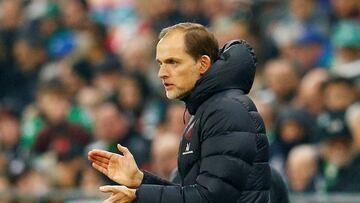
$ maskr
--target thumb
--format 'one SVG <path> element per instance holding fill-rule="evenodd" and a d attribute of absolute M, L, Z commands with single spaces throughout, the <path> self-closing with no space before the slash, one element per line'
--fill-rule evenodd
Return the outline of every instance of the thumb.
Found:
<path fill-rule="evenodd" d="M 121 146 L 123 145 L 117 144 L 117 147 L 120 152 L 123 153 L 124 156 L 126 156 L 130 154 L 131 154 L 129 150 L 128 149 L 128 148 Z"/>
<path fill-rule="evenodd" d="M 105 185 L 107 186 L 103 186 L 99 187 L 100 191 L 103 192 L 107 193 L 111 192 L 114 193 L 118 191 L 118 188 L 116 188 L 121 186 Z"/>

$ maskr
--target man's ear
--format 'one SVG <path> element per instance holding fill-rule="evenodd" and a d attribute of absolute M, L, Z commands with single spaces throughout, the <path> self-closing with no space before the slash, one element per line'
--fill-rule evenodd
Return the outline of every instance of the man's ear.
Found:
<path fill-rule="evenodd" d="M 206 55 L 202 55 L 199 60 L 200 60 L 200 74 L 202 75 L 209 69 L 211 65 L 211 61 L 210 57 Z"/>

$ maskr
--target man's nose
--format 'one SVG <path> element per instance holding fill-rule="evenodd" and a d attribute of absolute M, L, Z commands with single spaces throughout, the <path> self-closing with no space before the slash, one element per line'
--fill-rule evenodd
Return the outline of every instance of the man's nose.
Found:
<path fill-rule="evenodd" d="M 161 65 L 158 71 L 158 77 L 161 78 L 165 78 L 169 76 L 168 70 L 167 69 L 165 65 Z"/>

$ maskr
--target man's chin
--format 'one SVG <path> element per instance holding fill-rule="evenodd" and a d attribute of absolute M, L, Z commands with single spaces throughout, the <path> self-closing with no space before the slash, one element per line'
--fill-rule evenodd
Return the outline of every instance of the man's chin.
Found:
<path fill-rule="evenodd" d="M 189 94 L 187 93 L 183 93 L 179 94 L 181 93 L 173 94 L 175 93 L 166 92 L 166 97 L 171 100 L 174 100 L 179 99 L 179 100 L 187 96 Z"/>
<path fill-rule="evenodd" d="M 176 95 L 166 94 L 166 97 L 171 100 L 179 99 L 178 98 Z"/>

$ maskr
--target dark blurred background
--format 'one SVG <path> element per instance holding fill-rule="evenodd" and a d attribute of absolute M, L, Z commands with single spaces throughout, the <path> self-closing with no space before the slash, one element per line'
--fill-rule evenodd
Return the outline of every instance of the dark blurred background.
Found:
<path fill-rule="evenodd" d="M 360 195 L 360 105 L 359 101 L 360 79 L 360 1 L 356 0 L 0 0 L 0 202 L 89 202 L 99 198 L 98 187 L 112 182 L 91 168 L 86 156 L 89 150 L 95 148 L 117 152 L 116 143 L 129 147 L 140 167 L 168 179 L 173 176 L 177 163 L 177 150 L 184 123 L 183 117 L 188 118 L 183 103 L 171 102 L 165 98 L 163 88 L 157 76 L 157 66 L 154 59 L 158 33 L 164 27 L 181 22 L 196 22 L 208 26 L 215 34 L 221 46 L 227 41 L 237 38 L 244 39 L 255 48 L 259 61 L 255 84 L 250 94 L 264 119 L 271 148 L 270 164 L 283 176 L 294 201 L 316 194 L 327 196 L 335 193 Z M 346 202 L 332 199 L 323 202 Z M 302 202 L 317 202 L 313 199 Z"/>

